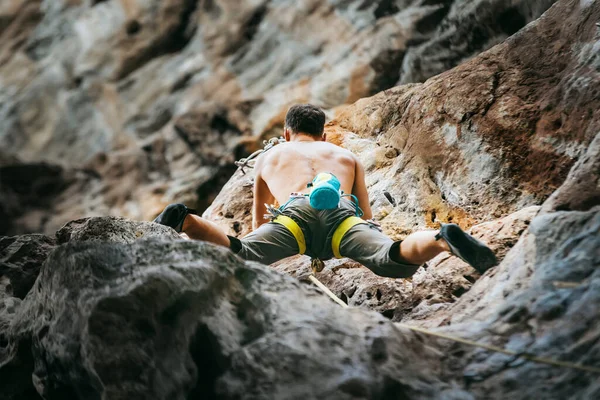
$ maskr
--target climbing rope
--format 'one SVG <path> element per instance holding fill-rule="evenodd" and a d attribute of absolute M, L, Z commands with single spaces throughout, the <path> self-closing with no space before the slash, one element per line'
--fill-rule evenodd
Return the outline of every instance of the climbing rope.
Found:
<path fill-rule="evenodd" d="M 395 323 L 397 326 L 428 335 L 476 347 L 483 348 L 495 352 L 515 357 L 516 359 L 520 358 L 539 363 L 560 367 L 570 368 L 593 373 L 600 374 L 600 368 L 592 366 L 579 364 L 536 356 L 532 354 L 524 352 L 516 352 L 499 347 L 466 339 L 451 335 L 432 331 L 427 329 L 400 323 Z M 308 279 L 321 289 L 329 297 L 338 304 L 345 308 L 350 307 L 340 299 L 324 285 L 313 275 L 311 274 Z"/>

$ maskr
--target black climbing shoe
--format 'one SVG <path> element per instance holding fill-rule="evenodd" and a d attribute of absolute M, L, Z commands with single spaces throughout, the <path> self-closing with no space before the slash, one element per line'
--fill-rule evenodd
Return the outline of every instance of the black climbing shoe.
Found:
<path fill-rule="evenodd" d="M 196 214 L 196 211 L 192 209 L 188 209 L 184 204 L 175 203 L 169 205 L 155 218 L 153 222 L 168 226 L 176 230 L 178 233 L 181 232 L 183 223 L 185 219 L 188 214 Z"/>
<path fill-rule="evenodd" d="M 482 274 L 490 268 L 498 264 L 496 257 L 490 248 L 482 242 L 476 239 L 464 231 L 456 224 L 442 224 L 440 231 L 435 237 L 436 241 L 442 238 L 448 243 L 452 253 L 470 265 Z"/>

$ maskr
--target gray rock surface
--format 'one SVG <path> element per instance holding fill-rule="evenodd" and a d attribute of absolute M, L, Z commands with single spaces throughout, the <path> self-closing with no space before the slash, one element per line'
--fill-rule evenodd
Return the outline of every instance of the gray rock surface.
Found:
<path fill-rule="evenodd" d="M 32 386 L 31 379 L 31 372 L 33 363 L 27 343 L 23 357 L 16 359 L 10 356 L 11 350 L 9 333 L 11 324 L 24 298 L 32 287 L 39 273 L 42 264 L 56 245 L 55 238 L 39 235 L 25 235 L 17 237 L 0 237 L 0 388 L 0 399 L 28 399 L 39 398 Z"/>
<path fill-rule="evenodd" d="M 105 220 L 113 229 L 112 239 L 102 241 L 73 241 L 58 248 L 44 264 L 36 284 L 21 305 L 8 333 L 8 350 L 0 360 L 1 366 L 31 357 L 32 386 L 46 399 L 83 398 L 175 398 L 180 399 L 206 397 L 231 398 L 387 398 L 391 396 L 420 397 L 472 398 L 467 393 L 437 379 L 435 371 L 439 353 L 415 334 L 398 328 L 382 317 L 359 309 L 342 310 L 317 291 L 257 264 L 243 262 L 227 250 L 206 243 L 172 239 L 143 239 L 125 245 L 139 228 L 132 222 Z M 6 367 L 0 367 L 0 380 L 6 377 Z"/>
<path fill-rule="evenodd" d="M 593 366 L 600 366 L 600 345 L 597 321 L 600 316 L 600 207 L 596 207 L 588 211 L 557 211 L 538 216 L 532 222 L 528 231 L 506 257 L 504 261 L 486 280 L 478 281 L 471 290 L 450 308 L 444 311 L 446 331 L 504 347 L 516 352 L 526 352 L 543 357 Z M 600 396 L 600 385 L 597 374 L 527 362 L 518 361 L 513 357 L 476 350 L 465 353 L 449 351 L 445 364 L 446 369 L 459 369 L 471 391 L 481 398 L 544 398 L 561 399 L 565 398 L 590 399 Z M 497 388 L 503 388 L 500 395 Z"/>
<path fill-rule="evenodd" d="M 433 30 L 434 34 L 425 36 L 425 41 L 417 45 L 408 47 L 404 57 L 398 83 L 402 84 L 418 82 L 423 82 L 429 78 L 456 66 L 477 54 L 501 42 L 509 36 L 514 34 L 527 24 L 533 21 L 555 2 L 551 0 L 541 1 L 518 1 L 496 0 L 481 1 L 459 0 L 432 5 L 430 15 L 420 21 L 420 25 Z"/>
<path fill-rule="evenodd" d="M 179 235 L 172 229 L 163 225 L 157 224 L 150 222 L 138 222 L 128 221 L 127 224 L 128 229 L 124 230 L 123 225 L 126 219 L 118 217 L 92 217 L 72 221 L 63 226 L 56 234 L 58 244 L 62 244 L 71 241 L 84 241 L 107 242 L 132 243 L 139 239 L 158 238 L 165 238 L 178 239 Z"/>
<path fill-rule="evenodd" d="M 131 241 L 140 228 L 138 223 L 111 219 L 96 219 L 96 224 L 109 226 L 113 233 L 100 241 L 93 240 L 93 230 L 79 223 L 72 227 L 89 233 L 87 242 L 73 240 L 56 249 L 45 262 L 34 286 L 7 322 L 1 313 L 3 347 L 0 357 L 0 382 L 10 382 L 3 394 L 6 399 L 32 398 L 33 388 L 46 399 L 79 398 L 276 398 L 443 398 L 450 399 L 505 398 L 527 399 L 539 395 L 549 399 L 596 397 L 600 389 L 595 374 L 521 361 L 511 357 L 408 331 L 378 315 L 361 309 L 342 309 L 316 290 L 258 264 L 243 262 L 226 249 L 200 242 L 177 239 L 167 231 L 164 237 Z M 600 210 L 597 206 L 587 211 L 549 211 L 535 218 L 527 232 L 499 266 L 477 281 L 471 290 L 445 311 L 442 332 L 541 356 L 594 366 L 600 361 L 596 324 L 600 303 L 597 268 L 600 262 Z"/>
<path fill-rule="evenodd" d="M 13 237 L 0 237 L 0 279 L 4 287 L 4 293 L 18 298 L 23 299 L 32 287 L 38 275 L 41 265 L 56 246 L 56 240 L 52 237 L 36 234 Z"/>
<path fill-rule="evenodd" d="M 9 231 L 17 225 L 54 227 L 55 237 L 36 236 L 0 237 L 0 399 L 51 399 L 210 398 L 241 399 L 295 398 L 586 399 L 600 398 L 599 374 L 534 362 L 408 330 L 394 321 L 546 358 L 595 367 L 600 366 L 600 194 L 599 34 L 600 1 L 560 0 L 542 17 L 498 46 L 427 82 L 395 88 L 334 111 L 336 120 L 327 127 L 330 140 L 356 152 L 368 167 L 372 206 L 386 233 L 395 238 L 452 220 L 491 244 L 503 262 L 480 277 L 457 258 L 440 255 L 410 281 L 375 278 L 364 268 L 344 260 L 330 262 L 319 277 L 354 308 L 342 309 L 314 288 L 278 271 L 303 279 L 308 268 L 305 259 L 289 259 L 271 267 L 241 261 L 224 248 L 182 239 L 172 230 L 152 223 L 93 215 L 128 209 L 131 217 L 142 208 L 150 210 L 172 196 L 190 196 L 200 179 L 214 180 L 234 149 L 252 150 L 252 141 L 230 142 L 252 131 L 265 134 L 279 125 L 282 116 L 268 114 L 289 99 L 336 99 L 345 87 L 330 85 L 344 68 L 286 64 L 314 51 L 310 48 L 273 63 L 268 49 L 284 49 L 298 39 L 292 35 L 277 39 L 282 31 L 313 38 L 342 37 L 380 51 L 396 33 L 389 27 L 414 11 L 415 2 L 297 2 L 284 13 L 279 2 L 199 2 L 172 0 L 164 2 L 46 2 L 22 0 L 0 3 L 0 99 L 22 97 L 19 107 L 2 102 L 0 128 L 0 192 L 3 229 Z M 237 172 L 205 214 L 233 234 L 244 235 L 249 229 L 252 176 Z M 448 6 L 447 21 L 470 21 L 456 16 L 458 4 L 478 16 L 477 4 L 513 7 L 520 13 L 542 7 L 544 2 L 472 2 L 457 1 Z M 308 30 L 296 12 L 327 23 L 323 31 Z M 73 165 L 55 135 L 59 131 L 72 138 Z M 448 22 L 435 30 L 460 39 L 465 33 Z M 56 109 L 72 109 L 75 120 L 54 119 Z M 423 58 L 437 44 L 434 33 L 423 42 Z M 369 74 L 358 79 L 375 86 L 354 87 L 359 94 L 377 87 Z M 27 171 L 31 187 L 5 171 Z M 56 48 L 79 41 L 92 45 L 84 49 L 75 45 L 58 54 Z M 321 73 L 299 85 L 304 69 Z M 41 153 L 54 160 L 60 167 L 35 161 Z M 483 43 L 504 26 L 490 26 Z M 359 25 L 377 13 L 374 28 Z M 373 54 L 357 52 L 356 66 Z M 117 51 L 98 51 L 109 41 Z M 215 144 L 214 150 L 202 147 L 203 139 Z M 74 220 L 59 230 L 65 215 Z M 329 42 L 318 42 L 327 55 Z M 226 24 L 233 14 L 240 24 Z M 197 105 L 198 97 L 212 100 Z"/>

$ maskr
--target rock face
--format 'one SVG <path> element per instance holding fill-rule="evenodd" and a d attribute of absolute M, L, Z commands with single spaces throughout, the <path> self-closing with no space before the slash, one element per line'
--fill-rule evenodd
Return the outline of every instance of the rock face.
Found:
<path fill-rule="evenodd" d="M 367 181 L 375 214 L 390 235 L 399 237 L 417 228 L 434 227 L 440 222 L 453 221 L 465 226 L 503 216 L 529 205 L 540 204 L 563 182 L 571 166 L 584 152 L 598 132 L 598 120 L 600 80 L 597 71 L 597 27 L 592 21 L 598 13 L 595 2 L 581 8 L 577 4 L 566 2 L 501 44 L 454 69 L 429 80 L 425 84 L 400 86 L 359 101 L 341 110 L 327 128 L 331 140 L 355 152 L 362 160 L 367 172 Z M 240 232 L 246 232 L 247 219 L 239 212 L 249 208 L 236 202 L 229 208 L 224 201 L 233 198 L 247 198 L 251 179 L 237 174 L 205 215 L 211 218 L 241 222 Z M 555 24 L 561 17 L 556 10 L 565 11 L 569 24 Z"/>
<path fill-rule="evenodd" d="M 54 251 L 43 264 L 36 283 L 22 302 L 13 306 L 8 318 L 0 313 L 2 348 L 0 355 L 0 381 L 3 385 L 3 399 L 118 398 L 312 398 L 433 398 L 466 399 L 495 397 L 525 399 L 539 395 L 553 400 L 567 397 L 596 398 L 600 391 L 596 374 L 528 362 L 448 341 L 441 341 L 401 328 L 381 316 L 358 309 L 341 309 L 319 292 L 256 263 L 245 263 L 226 249 L 200 242 L 180 240 L 169 228 L 106 218 L 71 223 L 69 241 Z M 531 226 L 502 262 L 446 312 L 443 332 L 545 357 L 594 366 L 600 361 L 600 347 L 595 322 L 599 316 L 600 206 L 584 211 L 547 211 L 533 220 Z M 595 141 L 592 155 L 598 154 L 600 142 Z M 109 236 L 95 237 L 95 232 L 110 232 Z"/>
<path fill-rule="evenodd" d="M 40 266 L 56 246 L 56 242 L 54 238 L 37 234 L 14 237 L 0 237 L 0 277 L 2 277 L 3 293 L 12 296 L 23 299 L 32 287 L 39 273 Z"/>
<path fill-rule="evenodd" d="M 0 217 L 7 222 L 0 225 L 0 235 L 33 232 L 53 233 L 69 220 L 88 216 L 115 215 L 147 220 L 155 216 L 165 205 L 176 200 L 204 210 L 234 171 L 233 161 L 256 148 L 256 139 L 280 133 L 285 112 L 290 104 L 309 101 L 329 110 L 404 82 L 420 81 L 446 70 L 492 46 L 539 16 L 554 0 L 498 0 L 328 1 L 310 0 L 294 1 L 170 0 L 76 1 L 8 0 L 0 4 L 0 149 L 4 156 L 0 155 Z M 6 180 L 46 180 L 48 170 L 60 170 L 60 181 L 40 199 L 23 201 Z"/>
<path fill-rule="evenodd" d="M 439 222 L 455 222 L 466 228 L 473 226 L 474 235 L 484 238 L 502 256 L 516 242 L 535 213 L 534 207 L 541 204 L 564 180 L 572 189 L 555 193 L 551 198 L 565 207 L 594 205 L 599 203 L 598 182 L 591 166 L 574 180 L 566 177 L 577 159 L 593 160 L 586 152 L 600 131 L 599 99 L 600 83 L 598 51 L 598 29 L 593 22 L 600 14 L 597 2 L 581 8 L 578 2 L 563 2 L 505 42 L 462 65 L 422 84 L 401 86 L 360 101 L 342 110 L 327 128 L 329 139 L 355 152 L 366 167 L 368 188 L 375 217 L 390 237 L 400 239 L 415 230 L 440 226 Z M 411 282 L 377 278 L 354 262 L 332 260 L 320 276 L 337 295 L 348 300 L 349 304 L 365 304 L 396 319 L 428 319 L 431 306 L 444 309 L 470 288 L 474 280 L 471 270 L 454 258 L 433 260 L 427 271 L 420 271 Z M 238 171 L 204 215 L 220 224 L 230 234 L 242 236 L 250 231 L 253 175 Z M 276 266 L 278 270 L 302 277 L 310 270 L 306 257 L 284 261 Z M 559 24 L 564 19 L 570 23 Z"/>
<path fill-rule="evenodd" d="M 330 140 L 356 152 L 366 166 L 373 210 L 387 234 L 398 239 L 417 229 L 438 227 L 439 222 L 455 221 L 490 244 L 502 262 L 481 277 L 455 257 L 440 255 L 408 280 L 383 279 L 347 259 L 330 261 L 318 277 L 352 308 L 343 309 L 303 282 L 308 270 L 306 258 L 287 259 L 272 267 L 242 261 L 227 250 L 206 243 L 181 240 L 173 230 L 152 223 L 97 216 L 71 221 L 53 236 L 29 235 L 0 239 L 0 399 L 203 398 L 244 399 L 290 398 L 451 399 L 600 398 L 600 380 L 595 372 L 537 362 L 409 330 L 405 324 L 548 359 L 597 368 L 600 364 L 600 201 L 600 42 L 598 1 L 561 0 L 539 19 L 496 47 L 425 83 L 399 86 L 335 111 L 335 120 L 327 127 Z M 221 157 L 200 146 L 207 137 L 226 158 L 233 147 L 230 140 L 258 127 L 261 106 L 286 103 L 282 98 L 238 104 L 237 111 L 214 100 L 225 93 L 237 93 L 239 100 L 258 89 L 271 93 L 268 82 L 289 67 L 284 60 L 270 69 L 241 70 L 240 64 L 263 66 L 267 48 L 284 48 L 287 40 L 263 36 L 279 26 L 299 27 L 295 12 L 310 3 L 296 2 L 276 26 L 271 14 L 280 4 L 265 3 L 258 14 L 243 1 L 234 5 L 241 22 L 219 37 L 234 3 L 167 1 L 152 7 L 134 2 L 119 2 L 128 19 L 110 18 L 106 37 L 89 36 L 89 44 L 110 38 L 121 52 L 102 53 L 92 46 L 76 53 L 86 63 L 64 64 L 82 78 L 69 95 L 80 95 L 83 88 L 118 97 L 134 88 L 147 96 L 148 107 L 163 96 L 137 79 L 185 65 L 180 55 L 201 47 L 201 54 L 228 60 L 229 76 L 215 62 L 181 80 L 171 99 L 181 112 L 172 112 L 159 134 L 151 133 L 143 140 L 135 136 L 115 152 L 80 162 L 87 167 L 55 166 L 1 151 L 0 171 L 30 171 L 33 188 L 3 172 L 2 215 L 30 221 L 28 208 L 68 206 L 81 198 L 73 188 L 83 185 L 101 210 L 109 203 L 116 210 L 145 193 L 146 205 L 157 200 L 145 191 L 159 180 L 155 175 L 135 190 L 131 183 L 144 174 L 138 165 L 188 168 L 205 159 L 212 169 Z M 19 15 L 21 35 L 14 35 L 14 21 L 0 17 L 0 34 L 12 40 L 1 41 L 0 70 L 20 60 L 3 49 L 27 49 L 29 58 L 49 65 L 40 74 L 52 74 L 53 29 L 77 26 L 77 36 L 89 31 L 81 24 L 53 24 L 49 15 L 78 21 L 87 6 L 47 2 L 42 15 L 36 3 L 22 1 L 0 6 L 0 15 Z M 238 171 L 204 214 L 239 237 L 249 232 L 252 174 Z M 402 20 L 389 2 L 338 2 L 332 16 L 319 14 L 335 3 L 315 2 L 305 14 L 348 19 L 359 25 L 361 13 L 378 13 L 376 25 L 384 33 L 389 22 Z M 61 152 L 49 136 L 12 136 L 12 145 L 32 152 L 34 142 L 52 158 Z M 183 107 L 182 99 L 192 99 L 192 93 L 211 93 L 214 103 Z M 208 86 L 213 73 L 228 77 L 231 85 L 217 90 Z M 115 16 L 116 2 L 93 2 L 93 10 Z M 458 1 L 448 5 L 447 20 L 469 22 L 456 17 Z M 195 178 L 182 177 L 177 186 L 186 194 Z M 173 186 L 155 186 L 155 195 L 169 197 Z M 73 141 L 73 148 L 103 146 L 103 140 L 86 143 Z M 437 42 L 433 34 L 423 42 L 422 55 Z M 447 32 L 465 33 L 448 23 L 435 32 Z M 127 186 L 112 186 L 105 180 L 109 174 Z M 203 23 L 196 26 L 184 15 L 194 15 Z M 277 88 L 294 87 L 292 77 Z M 41 225 L 50 226 L 43 214 L 37 213 Z M 331 32 L 340 27 L 327 18 Z M 397 11 L 407 13 L 417 2 Z M 165 159 L 153 157 L 159 148 Z"/>

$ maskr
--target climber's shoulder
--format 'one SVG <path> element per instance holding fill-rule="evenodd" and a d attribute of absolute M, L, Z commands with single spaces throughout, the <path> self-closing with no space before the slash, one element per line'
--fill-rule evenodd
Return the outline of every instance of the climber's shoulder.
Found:
<path fill-rule="evenodd" d="M 282 143 L 273 147 L 259 155 L 256 160 L 255 167 L 255 172 L 260 173 L 264 168 L 271 167 L 274 165 L 279 163 L 282 158 L 282 156 L 288 153 L 289 143 Z"/>

